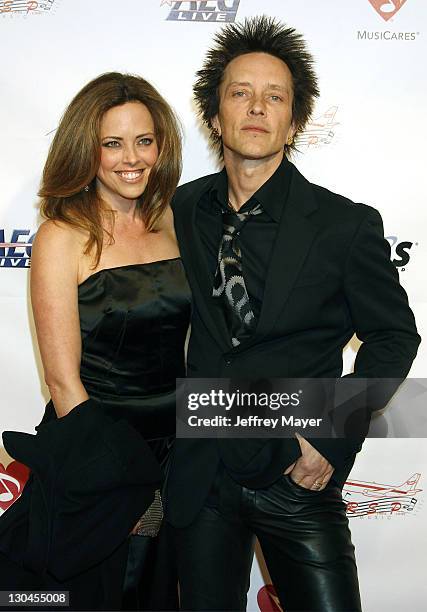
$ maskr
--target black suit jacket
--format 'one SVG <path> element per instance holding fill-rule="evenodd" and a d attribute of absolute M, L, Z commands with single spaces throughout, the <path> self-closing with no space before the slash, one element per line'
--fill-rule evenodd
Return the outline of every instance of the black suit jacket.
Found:
<path fill-rule="evenodd" d="M 291 185 L 279 224 L 265 283 L 264 298 L 256 330 L 252 337 L 233 349 L 225 323 L 211 297 L 213 281 L 196 226 L 197 203 L 213 182 L 216 174 L 201 178 L 178 188 L 173 203 L 176 231 L 184 264 L 193 295 L 192 329 L 188 352 L 188 377 L 222 378 L 303 377 L 340 377 L 342 373 L 342 350 L 354 333 L 363 342 L 356 357 L 354 377 L 403 379 L 408 373 L 420 340 L 405 292 L 399 283 L 397 271 L 390 261 L 390 246 L 384 238 L 381 216 L 374 208 L 359 204 L 310 183 L 291 165 Z M 276 480 L 287 466 L 301 455 L 297 440 L 182 440 L 176 441 L 168 487 L 169 494 L 168 517 L 173 524 L 180 526 L 190 523 L 205 500 L 220 460 L 235 480 L 248 487 L 258 488 L 267 486 Z M 334 477 L 339 485 L 344 483 L 363 440 L 357 437 L 350 439 L 316 439 L 310 441 L 335 468 Z"/>
<path fill-rule="evenodd" d="M 52 576 L 61 583 L 88 570 L 90 580 L 94 579 L 94 567 L 98 566 L 100 572 L 106 572 L 112 556 L 127 539 L 132 528 L 154 499 L 154 491 L 159 487 L 163 477 L 158 463 L 144 439 L 123 419 L 115 421 L 103 413 L 102 404 L 89 399 L 58 420 L 51 401 L 48 405 L 42 422 L 37 428 L 37 435 L 15 432 L 3 432 L 4 446 L 10 455 L 30 468 L 31 474 L 21 496 L 0 518 L 0 550 L 5 564 L 7 559 L 40 580 L 43 587 L 43 577 Z M 16 568 L 14 584 L 5 584 L 4 589 L 18 586 L 21 576 Z M 1 575 L 9 573 L 0 563 Z M 106 570 L 102 565 L 107 559 Z"/>

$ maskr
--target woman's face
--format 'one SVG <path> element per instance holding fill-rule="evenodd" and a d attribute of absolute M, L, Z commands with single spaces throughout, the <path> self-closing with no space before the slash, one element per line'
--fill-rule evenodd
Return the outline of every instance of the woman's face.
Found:
<path fill-rule="evenodd" d="M 141 196 L 146 187 L 150 171 L 158 157 L 158 149 L 156 140 L 154 123 L 151 114 L 145 105 L 137 101 L 133 101 L 112 108 L 105 113 L 102 119 L 100 131 L 101 143 L 101 160 L 97 175 L 97 187 L 103 199 L 113 205 L 123 199 L 128 200 L 135 200 Z"/>

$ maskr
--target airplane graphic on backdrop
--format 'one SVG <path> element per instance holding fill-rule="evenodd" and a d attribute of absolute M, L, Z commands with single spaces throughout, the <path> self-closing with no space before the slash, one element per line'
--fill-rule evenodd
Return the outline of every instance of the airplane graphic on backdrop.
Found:
<path fill-rule="evenodd" d="M 324 113 L 309 121 L 305 130 L 297 136 L 296 141 L 297 147 L 305 147 L 307 148 L 330 144 L 335 136 L 334 128 L 340 123 L 334 120 L 339 106 L 330 106 Z"/>
<path fill-rule="evenodd" d="M 379 514 L 392 514 L 396 512 L 403 513 L 412 512 L 417 502 L 416 494 L 423 490 L 418 485 L 421 473 L 415 473 L 403 483 L 399 485 L 391 485 L 353 479 L 346 481 L 343 488 L 343 499 L 347 506 L 347 516 L 350 517 Z"/>

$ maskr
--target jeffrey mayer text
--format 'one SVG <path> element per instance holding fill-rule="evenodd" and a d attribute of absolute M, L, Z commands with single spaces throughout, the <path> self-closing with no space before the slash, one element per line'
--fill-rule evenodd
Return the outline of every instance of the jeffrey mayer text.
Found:
<path fill-rule="evenodd" d="M 198 417 L 193 415 L 188 418 L 188 424 L 193 427 L 257 427 L 270 428 L 275 429 L 278 425 L 280 421 L 280 427 L 293 427 L 305 429 L 307 426 L 312 427 L 319 427 L 323 419 L 321 418 L 297 418 L 293 416 L 282 416 L 281 419 L 277 418 L 263 418 L 256 416 L 252 416 L 245 418 L 237 416 L 235 420 L 229 417 L 221 416 L 217 416 L 209 418 L 205 417 Z"/>

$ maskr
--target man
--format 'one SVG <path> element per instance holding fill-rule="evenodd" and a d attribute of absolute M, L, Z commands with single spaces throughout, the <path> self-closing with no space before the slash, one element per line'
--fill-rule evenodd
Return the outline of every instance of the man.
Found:
<path fill-rule="evenodd" d="M 217 36 L 194 87 L 196 101 L 225 165 L 220 173 L 198 179 L 178 189 L 173 205 L 178 238 L 194 301 L 191 338 L 188 353 L 188 376 L 210 378 L 341 377 L 342 350 L 355 332 L 363 343 L 356 358 L 354 377 L 401 378 L 406 377 L 420 342 L 405 292 L 399 284 L 378 211 L 309 183 L 287 159 L 296 135 L 303 130 L 319 92 L 311 58 L 300 35 L 268 17 L 259 17 L 225 27 Z M 168 518 L 175 532 L 182 610 L 245 610 L 254 538 L 258 537 L 272 579 L 284 610 L 360 611 L 357 571 L 341 490 L 363 441 L 357 437 L 337 439 L 305 439 L 301 436 L 283 440 L 177 440 L 168 488 Z"/>

